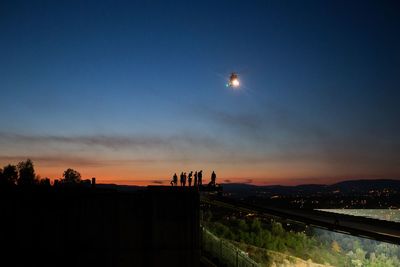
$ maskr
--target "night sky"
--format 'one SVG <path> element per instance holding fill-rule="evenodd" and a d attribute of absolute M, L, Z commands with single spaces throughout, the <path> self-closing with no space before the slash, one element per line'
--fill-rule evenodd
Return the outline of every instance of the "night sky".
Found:
<path fill-rule="evenodd" d="M 203 169 L 207 181 L 212 170 L 216 171 L 219 182 L 249 182 L 260 184 L 330 183 L 341 180 L 359 178 L 400 178 L 400 3 L 394 1 L 123 1 L 2 1 L 0 7 L 0 166 L 31 158 L 39 175 L 58 179 L 66 168 L 75 168 L 86 178 L 97 177 L 98 181 L 125 184 L 151 184 L 170 180 L 174 172 Z M 225 86 L 231 72 L 238 72 L 242 86 L 237 91 Z"/>

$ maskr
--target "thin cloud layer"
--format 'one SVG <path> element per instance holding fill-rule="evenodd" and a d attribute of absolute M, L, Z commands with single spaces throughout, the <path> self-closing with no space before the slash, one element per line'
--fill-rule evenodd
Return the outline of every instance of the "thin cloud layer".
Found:
<path fill-rule="evenodd" d="M 48 135 L 28 135 L 13 133 L 0 132 L 0 142 L 7 143 L 17 143 L 38 144 L 42 144 L 46 145 L 51 143 L 83 145 L 89 147 L 98 146 L 116 150 L 127 148 L 161 148 L 159 147 L 170 148 L 177 146 L 188 146 L 192 145 L 195 146 L 200 145 L 204 147 L 215 147 L 219 145 L 214 139 L 203 136 L 197 136 L 185 134 L 165 137 L 157 136 L 135 135 L 137 136 L 116 136 L 104 135 L 70 136 Z"/>
<path fill-rule="evenodd" d="M 53 167 L 69 165 L 71 166 L 92 167 L 112 167 L 124 165 L 134 165 L 153 164 L 158 161 L 147 159 L 114 160 L 106 159 L 98 159 L 91 157 L 84 157 L 64 155 L 55 155 L 37 156 L 32 152 L 30 156 L 28 153 L 27 155 L 9 156 L 0 155 L 0 162 L 9 163 L 15 164 L 28 158 L 30 158 L 33 162 L 38 163 L 42 166 L 47 167 Z"/>

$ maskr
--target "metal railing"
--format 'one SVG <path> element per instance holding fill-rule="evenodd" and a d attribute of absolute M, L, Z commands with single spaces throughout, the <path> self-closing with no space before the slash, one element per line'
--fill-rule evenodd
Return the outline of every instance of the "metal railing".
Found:
<path fill-rule="evenodd" d="M 340 233 L 345 233 L 354 236 L 364 237 L 368 239 L 400 245 L 400 222 L 380 220 L 364 217 L 358 217 L 342 214 L 336 214 L 314 210 L 302 209 L 304 210 L 284 209 L 258 206 L 254 204 L 246 203 L 236 199 L 216 196 L 211 196 L 201 196 L 201 202 L 211 205 L 243 212 L 257 214 L 258 217 L 265 217 L 269 218 L 274 217 L 278 219 L 290 222 L 304 224 L 314 227 Z"/>
<path fill-rule="evenodd" d="M 215 258 L 220 262 L 228 266 L 243 267 L 256 267 L 261 266 L 249 257 L 246 252 L 241 250 L 228 241 L 218 237 L 213 234 L 204 227 L 201 227 L 202 235 L 202 249 L 208 254 Z"/>

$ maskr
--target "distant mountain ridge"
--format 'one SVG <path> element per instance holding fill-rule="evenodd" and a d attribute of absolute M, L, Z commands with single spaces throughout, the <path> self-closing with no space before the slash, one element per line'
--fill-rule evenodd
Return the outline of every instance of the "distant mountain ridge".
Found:
<path fill-rule="evenodd" d="M 104 184 L 98 183 L 100 184 L 96 184 L 96 188 L 106 190 L 116 190 L 124 192 L 130 192 L 137 191 L 146 187 L 141 186 L 129 185 L 109 184 Z"/>
<path fill-rule="evenodd" d="M 325 184 L 307 184 L 292 186 L 276 185 L 260 186 L 249 184 L 245 184 L 235 183 L 231 184 L 227 183 L 223 184 L 224 192 L 240 192 L 253 193 L 261 191 L 265 193 L 276 194 L 285 194 L 308 193 L 314 193 L 319 192 L 324 193 L 328 192 L 339 191 L 343 193 L 358 192 L 367 192 L 373 190 L 378 190 L 389 189 L 396 190 L 400 192 L 400 180 L 386 179 L 376 179 L 372 180 L 364 179 L 360 179 L 358 180 L 352 180 L 344 181 L 329 185 Z"/>
<path fill-rule="evenodd" d="M 261 186 L 243 183 L 222 183 L 223 191 L 226 192 L 239 193 L 249 195 L 259 192 L 267 193 L 273 195 L 275 194 L 280 195 L 300 194 L 298 193 L 307 194 L 320 192 L 323 193 L 338 191 L 343 193 L 360 192 L 368 192 L 371 190 L 375 190 L 392 189 L 400 192 L 400 180 L 388 179 L 375 179 L 373 180 L 363 179 L 353 180 L 344 181 L 329 185 L 325 184 L 305 184 L 292 186 L 278 185 L 273 185 Z M 140 190 L 146 188 L 146 186 L 123 185 L 115 184 L 97 184 L 96 187 L 107 190 L 115 190 L 127 192 Z"/>
<path fill-rule="evenodd" d="M 366 180 L 368 179 L 361 179 L 359 180 L 354 180 L 344 181 L 328 186 L 332 189 L 335 189 L 343 191 L 350 190 L 366 191 L 375 190 L 392 189 L 400 191 L 400 180 L 384 179 Z"/>

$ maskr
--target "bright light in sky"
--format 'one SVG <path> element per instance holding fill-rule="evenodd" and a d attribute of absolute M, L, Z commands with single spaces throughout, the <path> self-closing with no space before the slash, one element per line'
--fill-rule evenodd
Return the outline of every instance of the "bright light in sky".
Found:
<path fill-rule="evenodd" d="M 233 81 L 232 79 L 232 86 L 235 87 L 239 87 L 240 83 L 238 79 L 234 79 Z"/>

